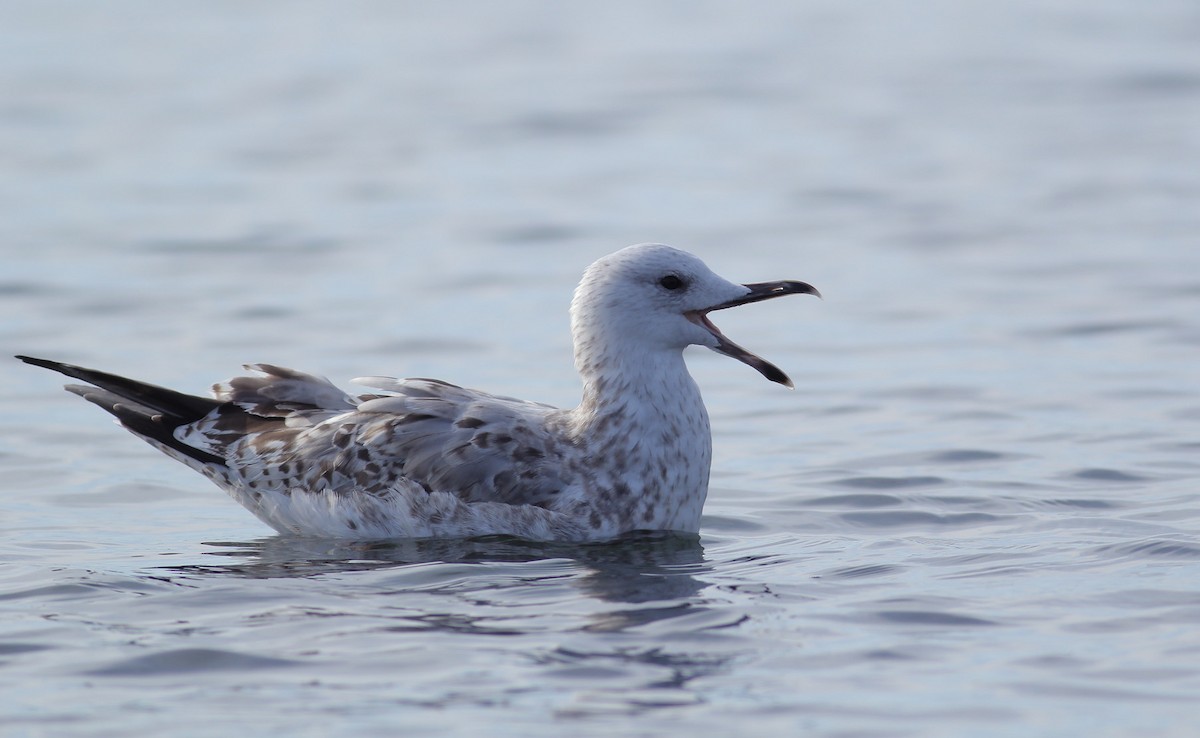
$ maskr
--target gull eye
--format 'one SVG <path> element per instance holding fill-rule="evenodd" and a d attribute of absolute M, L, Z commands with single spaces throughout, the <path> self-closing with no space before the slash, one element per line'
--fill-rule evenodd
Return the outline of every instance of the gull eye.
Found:
<path fill-rule="evenodd" d="M 685 286 L 685 282 L 678 276 L 673 274 L 669 274 L 662 277 L 658 282 L 660 286 L 668 290 L 675 291 Z"/>

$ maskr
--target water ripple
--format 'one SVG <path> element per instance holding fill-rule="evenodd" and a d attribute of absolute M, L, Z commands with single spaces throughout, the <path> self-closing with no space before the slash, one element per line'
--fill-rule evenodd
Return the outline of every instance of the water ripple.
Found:
<path fill-rule="evenodd" d="M 947 481 L 940 477 L 932 476 L 891 477 L 876 476 L 865 476 L 861 477 L 852 477 L 838 480 L 833 483 L 841 486 L 864 489 L 898 489 L 933 486 L 943 484 Z"/>
<path fill-rule="evenodd" d="M 919 511 L 889 511 L 885 512 L 863 512 L 845 513 L 839 517 L 849 523 L 862 526 L 876 528 L 917 527 L 921 528 L 933 526 L 938 527 L 953 527 L 978 525 L 1003 521 L 1004 517 L 985 513 L 938 514 Z"/>
<path fill-rule="evenodd" d="M 1200 546 L 1193 542 L 1164 539 L 1148 539 L 1144 540 L 1133 541 L 1102 545 L 1093 549 L 1093 553 L 1105 558 L 1158 558 L 1196 560 L 1200 560 Z"/>
<path fill-rule="evenodd" d="M 875 494 L 845 494 L 810 499 L 803 502 L 807 506 L 823 506 L 846 507 L 866 509 L 884 507 L 892 507 L 904 504 L 904 500 L 893 495 Z"/>
<path fill-rule="evenodd" d="M 203 648 L 187 648 L 163 651 L 120 661 L 110 666 L 83 672 L 93 676 L 110 676 L 135 677 L 213 671 L 242 671 L 297 666 L 304 662 L 285 659 L 252 655 L 227 650 Z"/>
<path fill-rule="evenodd" d="M 877 564 L 873 565 L 867 565 L 855 566 L 832 570 L 824 573 L 823 576 L 836 578 L 851 579 L 889 575 L 899 572 L 903 567 L 892 565 Z"/>
<path fill-rule="evenodd" d="M 1150 478 L 1115 469 L 1099 468 L 1090 468 L 1077 471 L 1070 475 L 1075 478 L 1090 481 L 1113 482 L 1144 482 L 1151 481 Z"/>
<path fill-rule="evenodd" d="M 995 621 L 969 616 L 959 615 L 951 613 L 935 611 L 903 610 L 884 610 L 873 613 L 876 617 L 884 622 L 909 625 L 911 624 L 933 626 L 954 627 L 974 627 L 999 625 Z"/>

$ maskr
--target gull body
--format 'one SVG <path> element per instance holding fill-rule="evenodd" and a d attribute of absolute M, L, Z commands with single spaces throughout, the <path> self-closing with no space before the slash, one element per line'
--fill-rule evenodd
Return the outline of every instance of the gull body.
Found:
<path fill-rule="evenodd" d="M 17 357 L 89 383 L 66 388 L 112 413 L 131 432 L 208 477 L 259 518 L 282 534 L 343 539 L 376 539 L 507 534 L 535 540 L 607 540 L 636 529 L 697 532 L 708 487 L 711 451 L 709 418 L 699 390 L 684 364 L 684 347 L 703 345 L 751 365 L 770 380 L 791 386 L 783 371 L 730 341 L 708 320 L 708 312 L 788 294 L 819 294 L 808 283 L 789 281 L 739 285 L 717 276 L 694 255 L 662 244 L 639 244 L 599 259 L 586 270 L 570 305 L 575 364 L 584 384 L 580 405 L 570 410 L 494 395 L 430 379 L 359 378 L 353 381 L 376 391 L 350 395 L 323 378 L 267 364 L 246 365 L 258 375 L 237 377 L 214 386 L 212 399 L 185 394 L 111 374 L 44 359 Z"/>

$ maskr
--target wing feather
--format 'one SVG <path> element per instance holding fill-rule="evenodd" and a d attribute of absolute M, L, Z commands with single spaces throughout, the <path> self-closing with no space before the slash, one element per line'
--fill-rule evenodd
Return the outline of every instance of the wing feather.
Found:
<path fill-rule="evenodd" d="M 351 397 L 323 378 L 267 364 L 248 365 L 263 376 L 237 377 L 213 388 L 218 399 L 230 402 L 187 430 L 189 444 L 226 456 L 248 486 L 318 492 L 382 494 L 404 479 L 426 490 L 450 493 L 464 502 L 497 502 L 548 507 L 567 484 L 559 461 L 574 449 L 546 427 L 546 418 L 556 411 L 552 406 L 500 397 L 435 380 L 374 377 L 355 381 L 393 394 Z"/>

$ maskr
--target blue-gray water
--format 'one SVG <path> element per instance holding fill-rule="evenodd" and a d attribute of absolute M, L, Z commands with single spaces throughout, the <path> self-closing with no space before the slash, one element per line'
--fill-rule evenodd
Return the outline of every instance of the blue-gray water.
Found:
<path fill-rule="evenodd" d="M 199 393 L 249 360 L 287 364 L 344 380 L 363 374 L 421 375 L 568 406 L 577 399 L 565 318 L 571 288 L 591 259 L 635 241 L 661 240 L 693 250 L 731 280 L 810 280 L 826 300 L 787 299 L 719 314 L 723 330 L 792 373 L 795 393 L 707 351 L 689 358 L 714 419 L 714 477 L 702 535 L 577 548 L 488 541 L 353 547 L 279 539 L 203 479 L 131 438 L 41 370 L 0 359 L 0 734 L 16 736 L 203 735 L 1192 736 L 1200 713 L 1200 15 L 1196 2 L 800 3 L 146 3 L 6 2 L 0 27 L 0 349 L 84 363 Z"/>

